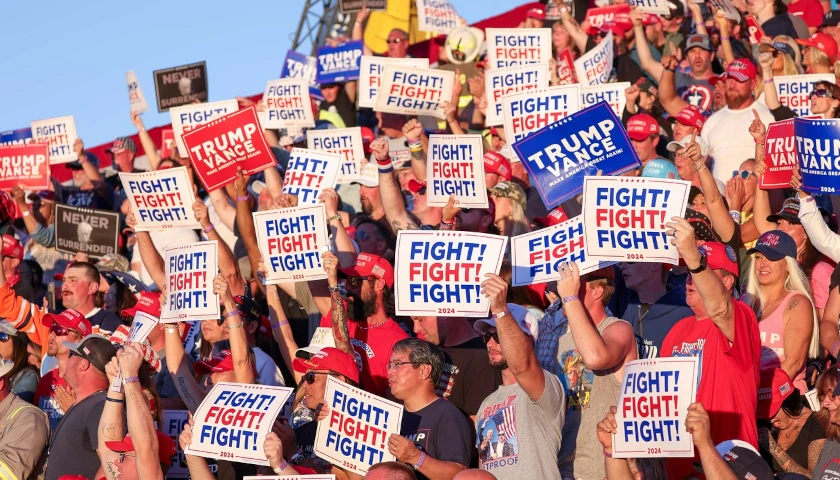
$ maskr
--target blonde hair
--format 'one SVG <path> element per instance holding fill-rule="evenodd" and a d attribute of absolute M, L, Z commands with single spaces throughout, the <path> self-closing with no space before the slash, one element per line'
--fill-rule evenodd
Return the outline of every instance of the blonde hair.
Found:
<path fill-rule="evenodd" d="M 799 293 L 807 297 L 811 305 L 813 329 L 808 352 L 808 358 L 817 358 L 820 352 L 819 335 L 819 322 L 813 304 L 813 299 L 808 281 L 797 260 L 788 256 L 784 258 L 787 268 L 787 272 L 784 284 L 786 291 Z M 753 255 L 748 271 L 748 276 L 744 301 L 759 315 L 768 300 L 765 296 L 762 288 L 758 281 L 755 271 L 755 255 Z"/>
<path fill-rule="evenodd" d="M 807 52 L 809 58 L 812 71 L 814 66 L 818 64 L 827 66 L 831 72 L 833 72 L 836 77 L 840 70 L 840 60 L 832 64 L 826 54 L 817 48 L 813 47 L 808 47 Z"/>
<path fill-rule="evenodd" d="M 786 35 L 778 35 L 773 40 L 773 42 L 781 42 L 786 44 L 791 47 L 795 57 L 791 57 L 787 54 L 782 52 L 784 62 L 783 75 L 795 75 L 804 73 L 801 67 L 802 60 L 799 46 L 793 38 Z"/>
<path fill-rule="evenodd" d="M 518 201 L 508 198 L 511 204 L 511 216 L 509 220 L 510 226 L 510 237 L 514 237 L 520 235 L 531 232 L 531 229 L 529 225 L 529 221 L 525 214 L 524 208 Z"/>

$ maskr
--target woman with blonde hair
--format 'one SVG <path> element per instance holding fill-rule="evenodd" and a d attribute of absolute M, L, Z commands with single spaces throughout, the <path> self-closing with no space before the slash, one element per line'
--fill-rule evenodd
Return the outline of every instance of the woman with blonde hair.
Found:
<path fill-rule="evenodd" d="M 836 40 L 830 35 L 823 33 L 815 33 L 808 39 L 802 40 L 797 38 L 797 43 L 803 47 L 803 57 L 802 64 L 806 69 L 806 73 L 833 73 L 836 75 L 840 73 L 840 69 L 836 68 L 838 53 L 838 46 Z"/>
<path fill-rule="evenodd" d="M 753 256 L 747 280 L 746 301 L 757 314 L 762 346 L 761 369 L 781 368 L 794 380 L 794 384 L 803 395 L 808 390 L 805 381 L 805 367 L 808 358 L 816 358 L 820 353 L 818 320 L 814 308 L 808 281 L 798 264 L 796 243 L 791 236 L 780 230 L 770 230 L 761 235 L 754 247 L 746 252 Z"/>
<path fill-rule="evenodd" d="M 525 208 L 527 204 L 527 198 L 524 190 L 517 184 L 511 181 L 505 181 L 500 183 L 488 191 L 495 203 L 495 218 L 494 222 L 498 229 L 501 235 L 512 237 L 531 232 L 529 220 L 525 214 Z"/>

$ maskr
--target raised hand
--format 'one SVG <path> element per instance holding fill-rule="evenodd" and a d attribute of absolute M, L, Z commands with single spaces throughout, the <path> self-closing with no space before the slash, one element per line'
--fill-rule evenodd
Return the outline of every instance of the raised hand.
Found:
<path fill-rule="evenodd" d="M 766 127 L 763 123 L 757 111 L 753 107 L 754 118 L 749 128 L 749 132 L 753 137 L 756 143 L 761 143 L 762 145 L 765 141 L 766 135 Z"/>

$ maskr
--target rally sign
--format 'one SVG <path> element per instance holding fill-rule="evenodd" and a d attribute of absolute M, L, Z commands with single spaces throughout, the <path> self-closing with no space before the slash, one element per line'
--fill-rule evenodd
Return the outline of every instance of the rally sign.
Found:
<path fill-rule="evenodd" d="M 512 286 L 522 286 L 555 281 L 560 278 L 559 267 L 561 263 L 572 262 L 577 264 L 581 275 L 597 270 L 610 264 L 612 262 L 600 262 L 587 257 L 585 251 L 584 227 L 582 215 L 548 228 L 517 236 L 511 239 L 512 273 Z"/>
<path fill-rule="evenodd" d="M 608 83 L 612 71 L 614 55 L 613 46 L 613 33 L 610 31 L 595 47 L 578 58 L 574 63 L 577 77 L 581 85 L 595 85 Z"/>
<path fill-rule="evenodd" d="M 630 18 L 630 5 L 626 4 L 621 4 L 617 5 L 612 5 L 604 7 L 591 8 L 587 9 L 586 15 L 584 21 L 588 23 L 590 29 L 598 29 L 605 23 L 614 23 L 626 29 L 632 29 L 632 22 Z"/>
<path fill-rule="evenodd" d="M 130 107 L 130 111 L 133 113 L 145 113 L 148 109 L 148 105 L 140 87 L 135 73 L 133 70 L 126 73 L 126 77 Z"/>
<path fill-rule="evenodd" d="M 166 302 L 162 310 L 160 319 L 161 323 L 173 323 L 190 320 L 218 320 L 220 316 L 220 302 L 219 295 L 213 293 L 213 281 L 218 271 L 218 244 L 215 240 L 174 247 L 166 248 L 163 255 L 167 292 Z"/>
<path fill-rule="evenodd" d="M 49 188 L 50 182 L 50 171 L 48 149 L 48 145 L 44 143 L 11 143 L 6 145 L 0 145 L 0 190 L 9 191 L 18 185 L 25 190 L 45 190 Z"/>
<path fill-rule="evenodd" d="M 171 459 L 166 476 L 167 479 L 189 479 L 190 477 L 184 453 L 180 446 L 179 439 L 181 433 L 184 427 L 189 422 L 189 412 L 186 410 L 162 410 L 162 424 L 161 431 L 172 439 L 176 447 L 176 453 Z M 210 467 L 216 467 L 215 464 Z"/>
<path fill-rule="evenodd" d="M 767 189 L 790 188 L 790 183 L 797 160 L 794 135 L 794 118 L 771 123 L 767 127 L 765 144 L 764 161 L 767 168 L 765 172 L 759 179 L 760 188 Z"/>
<path fill-rule="evenodd" d="M 141 343 L 145 341 L 154 328 L 158 325 L 159 319 L 145 312 L 137 311 L 132 321 L 129 333 L 126 340 L 126 345 L 131 342 Z M 111 383 L 110 391 L 123 393 L 122 389 L 124 382 L 120 372 Z"/>
<path fill-rule="evenodd" d="M 840 121 L 836 120 L 812 119 L 794 118 L 794 127 L 797 158 L 802 176 L 802 190 L 811 193 L 836 193 L 840 192 L 840 146 Z"/>
<path fill-rule="evenodd" d="M 406 316 L 445 315 L 468 317 L 487 317 L 489 310 L 489 299 L 481 293 L 481 285 L 487 273 L 498 274 L 507 244 L 508 237 L 480 233 L 453 231 L 430 232 L 417 230 L 407 231 L 398 231 L 396 250 L 395 270 L 396 314 Z"/>
<path fill-rule="evenodd" d="M 212 192 L 236 180 L 238 168 L 242 170 L 245 175 L 251 175 L 277 165 L 276 161 L 260 127 L 255 108 L 251 106 L 243 110 L 236 111 L 204 124 L 183 135 L 182 140 L 187 148 L 194 171 L 208 192 Z"/>
<path fill-rule="evenodd" d="M 55 219 L 56 251 L 69 254 L 84 253 L 94 258 L 99 258 L 109 254 L 118 254 L 118 241 L 120 233 L 120 214 L 117 212 L 87 209 L 59 204 L 55 204 Z"/>
<path fill-rule="evenodd" d="M 310 130 L 306 132 L 308 150 L 317 150 L 337 154 L 342 157 L 340 172 L 336 183 L 352 183 L 358 179 L 361 169 L 361 163 L 364 158 L 364 148 L 361 133 L 361 127 L 354 127 L 350 128 L 315 130 Z"/>
<path fill-rule="evenodd" d="M 427 205 L 435 207 L 443 207 L 448 203 L 450 195 L 455 195 L 456 204 L 461 208 L 488 208 L 488 202 L 483 163 L 483 137 L 477 134 L 463 135 L 440 135 L 434 134 L 429 137 L 427 167 Z"/>
<path fill-rule="evenodd" d="M 66 116 L 31 122 L 31 131 L 35 142 L 45 143 L 49 145 L 49 163 L 52 165 L 66 163 L 79 160 L 73 148 L 77 135 L 73 116 Z"/>
<path fill-rule="evenodd" d="M 551 29 L 547 28 L 532 29 L 528 28 L 486 28 L 487 59 L 490 70 L 507 67 L 535 63 L 548 63 L 551 58 Z"/>
<path fill-rule="evenodd" d="M 386 10 L 386 0 L 339 0 L 339 7 L 342 13 L 355 13 L 360 11 L 364 8 L 366 8 L 370 11 L 379 11 Z"/>
<path fill-rule="evenodd" d="M 283 193 L 298 196 L 298 205 L 307 204 L 315 204 L 319 202 L 318 198 L 323 189 L 335 187 L 338 175 L 343 159 L 341 155 L 330 153 L 299 148 L 295 148 L 291 151 L 283 183 Z"/>
<path fill-rule="evenodd" d="M 757 20 L 754 15 L 746 15 L 745 20 L 747 25 L 747 29 L 748 37 L 750 44 L 754 45 L 758 45 L 761 43 L 761 39 L 766 35 Z"/>
<path fill-rule="evenodd" d="M 731 0 L 709 0 L 709 3 L 712 8 L 715 9 L 721 10 L 726 18 L 738 23 L 740 22 L 740 14 L 738 10 L 734 6 Z"/>
<path fill-rule="evenodd" d="M 417 26 L 420 31 L 435 33 L 448 34 L 453 30 L 459 27 L 460 18 L 455 9 L 448 0 L 416 0 L 417 20 Z"/>
<path fill-rule="evenodd" d="M 669 15 L 670 11 L 668 3 L 668 0 L 628 0 L 628 5 L 638 8 L 641 12 L 659 15 Z"/>
<path fill-rule="evenodd" d="M 590 107 L 602 101 L 607 102 L 620 119 L 623 115 L 626 104 L 625 90 L 631 86 L 631 82 L 617 82 L 604 84 L 585 86 L 581 88 L 581 104 L 582 108 Z"/>
<path fill-rule="evenodd" d="M 559 81 L 559 85 L 565 85 L 577 83 L 574 67 L 574 60 L 571 51 L 568 47 L 563 49 L 558 53 L 556 61 L 557 61 L 557 74 Z"/>
<path fill-rule="evenodd" d="M 520 92 L 544 89 L 549 87 L 549 75 L 548 64 L 528 64 L 487 71 L 485 75 L 485 90 L 487 94 L 487 106 L 485 122 L 486 126 L 502 126 L 504 121 L 502 97 Z"/>
<path fill-rule="evenodd" d="M 24 128 L 0 132 L 0 146 L 16 144 L 21 144 L 32 143 L 32 130 L 29 126 Z"/>
<path fill-rule="evenodd" d="M 589 176 L 584 178 L 583 197 L 583 221 L 585 225 L 585 248 L 587 256 L 604 261 L 624 261 L 670 263 L 677 266 L 679 259 L 677 249 L 671 244 L 665 224 L 675 217 L 684 217 L 691 182 L 682 180 L 641 177 L 615 177 Z"/>
<path fill-rule="evenodd" d="M 388 450 L 388 435 L 399 435 L 404 408 L 403 406 L 344 383 L 328 375 L 323 402 L 329 407 L 328 417 L 318 422 L 314 450 L 317 456 L 358 475 L 364 475 L 372 465 L 396 459 Z"/>
<path fill-rule="evenodd" d="M 310 128 L 315 126 L 315 122 L 310 99 L 307 93 L 308 89 L 306 80 L 299 78 L 291 78 L 268 81 L 263 97 L 266 108 L 266 120 L 263 124 L 263 128 L 276 128 L 297 127 Z"/>
<path fill-rule="evenodd" d="M 239 106 L 237 100 L 226 100 L 222 101 L 197 104 L 191 104 L 169 109 L 170 117 L 175 139 L 179 154 L 183 157 L 188 157 L 188 151 L 183 141 L 183 135 L 200 126 L 211 121 L 238 110 Z"/>
<path fill-rule="evenodd" d="M 172 153 L 172 149 L 176 147 L 176 141 L 175 143 L 174 133 L 172 129 L 166 129 L 161 132 L 161 158 L 165 159 L 170 158 Z"/>
<path fill-rule="evenodd" d="M 693 437 L 684 430 L 689 406 L 695 401 L 699 372 L 699 359 L 695 357 L 672 357 L 630 361 L 626 365 L 615 417 L 617 428 L 613 438 L 613 458 L 671 457 L 694 457 Z"/>
<path fill-rule="evenodd" d="M 774 77 L 779 102 L 783 105 L 789 107 L 796 115 L 800 117 L 812 115 L 810 108 L 810 92 L 813 91 L 815 84 L 820 81 L 826 81 L 833 84 L 835 83 L 835 75 L 829 74 L 786 75 Z"/>
<path fill-rule="evenodd" d="M 606 175 L 617 175 L 641 167 L 641 162 L 619 118 L 604 101 L 571 115 L 544 128 L 513 144 L 513 149 L 522 161 L 547 208 L 551 209 L 582 191 L 584 176 L 596 174 L 599 169 Z"/>
<path fill-rule="evenodd" d="M 194 420 L 192 442 L 185 450 L 186 454 L 210 458 L 221 458 L 234 462 L 262 465 L 269 465 L 262 446 L 271 430 L 275 419 L 286 400 L 293 392 L 293 388 L 226 382 L 220 382 L 213 387 L 194 414 Z"/>
<path fill-rule="evenodd" d="M 381 88 L 377 96 L 375 108 L 378 112 L 411 115 L 428 115 L 443 119 L 445 118 L 443 103 L 451 100 L 451 95 L 455 74 L 451 71 L 425 69 L 421 68 L 390 65 L 386 65 L 382 73 Z"/>
<path fill-rule="evenodd" d="M 121 182 L 125 190 L 137 223 L 134 231 L 143 231 L 160 230 L 170 228 L 199 228 L 199 223 L 195 218 L 193 208 L 195 198 L 191 183 L 185 166 L 169 169 L 138 173 L 119 173 Z"/>
<path fill-rule="evenodd" d="M 317 58 L 301 54 L 293 50 L 289 50 L 285 59 L 280 78 L 301 78 L 306 80 L 309 87 L 310 96 L 318 100 L 323 100 L 323 96 L 315 79 L 317 74 Z"/>
<path fill-rule="evenodd" d="M 270 284 L 327 279 L 321 260 L 321 248 L 330 246 L 327 226 L 325 208 L 323 204 L 318 204 L 290 208 L 270 210 L 254 213 L 253 217 L 259 249 L 267 270 L 265 283 Z"/>
<path fill-rule="evenodd" d="M 383 70 L 386 65 L 411 67 L 425 69 L 429 66 L 428 58 L 399 58 L 366 56 L 362 56 L 360 62 L 360 74 L 358 84 L 358 106 L 361 108 L 375 108 L 377 96 L 381 85 L 381 78 Z"/>
<path fill-rule="evenodd" d="M 525 138 L 540 129 L 555 123 L 577 112 L 580 107 L 580 86 L 576 84 L 551 87 L 537 92 L 531 91 L 505 96 L 502 100 L 503 105 L 505 133 L 508 143 L 512 144 Z"/>
<path fill-rule="evenodd" d="M 195 63 L 153 71 L 158 108 L 158 111 L 162 113 L 172 108 L 191 104 L 197 101 L 205 103 L 208 99 L 208 88 L 206 62 Z"/>
<path fill-rule="evenodd" d="M 342 43 L 334 47 L 327 45 L 318 48 L 317 57 L 318 65 L 316 81 L 321 84 L 326 84 L 356 80 L 359 76 L 359 60 L 363 53 L 363 40 Z"/>

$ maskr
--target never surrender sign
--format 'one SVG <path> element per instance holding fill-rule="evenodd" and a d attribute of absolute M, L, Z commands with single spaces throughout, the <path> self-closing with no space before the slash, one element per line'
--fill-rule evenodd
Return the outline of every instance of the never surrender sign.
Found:
<path fill-rule="evenodd" d="M 276 162 L 257 119 L 255 108 L 252 106 L 244 110 L 240 110 L 211 121 L 183 135 L 182 139 L 189 152 L 190 159 L 196 174 L 208 192 L 212 192 L 234 181 L 237 177 L 237 169 L 241 168 L 246 175 L 251 175 L 276 165 Z"/>
<path fill-rule="evenodd" d="M 631 86 L 630 82 L 619 82 L 617 83 L 611 83 L 596 85 L 585 86 L 581 88 L 581 107 L 584 108 L 592 106 L 602 101 L 608 103 L 619 118 L 622 118 L 626 104 L 625 90 Z"/>
<path fill-rule="evenodd" d="M 491 70 L 513 66 L 537 63 L 548 63 L 551 58 L 551 29 L 545 28 L 535 29 L 527 28 L 486 28 L 487 59 Z"/>
<path fill-rule="evenodd" d="M 699 367 L 698 357 L 662 358 L 630 361 L 626 364 L 616 413 L 617 433 L 613 435 L 613 457 L 618 458 L 675 457 L 694 457 L 694 447 L 691 434 L 686 432 L 685 423 L 689 406 L 695 401 Z"/>
<path fill-rule="evenodd" d="M 266 118 L 262 125 L 266 128 L 280 128 L 295 127 L 310 128 L 316 126 L 308 93 L 307 80 L 295 78 L 268 81 L 263 97 L 266 108 Z"/>
<path fill-rule="evenodd" d="M 158 108 L 158 112 L 164 112 L 172 108 L 191 104 L 196 101 L 205 102 L 209 99 L 206 66 L 206 62 L 195 63 L 153 71 Z"/>
<path fill-rule="evenodd" d="M 342 13 L 355 13 L 360 11 L 365 7 L 370 11 L 380 11 L 386 9 L 386 0 L 339 0 L 339 6 Z"/>
<path fill-rule="evenodd" d="M 452 5 L 446 0 L 416 0 L 417 20 L 417 26 L 419 30 L 426 32 L 448 34 L 459 26 L 460 18 Z"/>
<path fill-rule="evenodd" d="M 218 245 L 216 241 L 206 241 L 165 249 L 163 257 L 167 290 L 167 298 L 160 317 L 161 323 L 173 323 L 178 321 L 209 320 L 218 320 L 221 316 L 219 295 L 213 293 L 212 282 L 218 271 Z"/>
<path fill-rule="evenodd" d="M 501 126 L 504 122 L 502 97 L 526 91 L 546 89 L 549 85 L 549 73 L 548 64 L 532 64 L 487 71 L 485 75 L 485 90 L 487 94 L 487 106 L 485 124 L 489 126 Z"/>
<path fill-rule="evenodd" d="M 235 99 L 215 102 L 196 104 L 192 104 L 170 109 L 170 117 L 178 151 L 181 157 L 188 157 L 188 150 L 183 142 L 182 136 L 187 133 L 211 121 L 238 110 L 238 103 Z"/>
<path fill-rule="evenodd" d="M 266 284 L 276 284 L 284 282 L 319 280 L 327 278 L 321 259 L 321 248 L 330 246 L 324 204 L 297 207 L 257 212 L 253 214 L 257 241 L 267 271 Z"/>
<path fill-rule="evenodd" d="M 511 238 L 512 274 L 512 286 L 522 286 L 555 281 L 560 278 L 559 265 L 566 262 L 573 262 L 577 264 L 581 275 L 597 270 L 609 264 L 588 258 L 585 253 L 584 227 L 582 216 L 578 216 L 551 227 Z"/>
<path fill-rule="evenodd" d="M 269 465 L 264 453 L 263 445 L 267 436 L 271 431 L 275 419 L 286 400 L 293 392 L 292 388 L 224 382 L 220 382 L 208 393 L 195 413 L 192 442 L 185 450 L 185 454 L 211 458 L 225 459 L 235 462 L 263 465 Z"/>
<path fill-rule="evenodd" d="M 679 254 L 670 241 L 665 224 L 672 221 L 672 217 L 684 217 L 691 182 L 681 180 L 631 177 L 589 177 L 584 178 L 583 220 L 585 225 L 586 245 L 586 254 L 594 259 L 606 261 L 628 261 L 678 264 Z"/>
<path fill-rule="evenodd" d="M 344 383 L 328 375 L 323 402 L 329 407 L 328 418 L 318 422 L 314 447 L 315 454 L 319 457 L 358 475 L 364 475 L 372 465 L 396 459 L 388 450 L 388 436 L 399 435 L 403 413 L 403 406 Z"/>
<path fill-rule="evenodd" d="M 613 66 L 613 33 L 609 32 L 603 40 L 591 50 L 575 60 L 574 64 L 578 81 L 582 85 L 595 85 L 608 83 Z"/>
<path fill-rule="evenodd" d="M 315 204 L 319 202 L 318 197 L 323 189 L 335 187 L 342 160 L 341 156 L 333 153 L 314 151 L 295 147 L 291 152 L 283 183 L 283 193 L 297 196 L 299 205 L 306 204 Z"/>
<path fill-rule="evenodd" d="M 374 108 L 376 105 L 376 100 L 381 84 L 381 78 L 384 67 L 388 65 L 395 66 L 414 67 L 423 69 L 428 68 L 429 63 L 427 58 L 397 58 L 366 56 L 362 56 L 360 62 L 360 73 L 359 80 L 357 84 L 358 92 L 358 104 L 360 108 Z"/>
<path fill-rule="evenodd" d="M 525 138 L 529 135 L 578 111 L 580 99 L 580 88 L 578 84 L 550 87 L 538 92 L 524 92 L 503 97 L 503 105 L 505 133 L 508 143 L 512 144 Z"/>
<path fill-rule="evenodd" d="M 157 171 L 138 173 L 119 173 L 121 182 L 125 190 L 137 223 L 134 231 L 145 231 L 160 230 L 170 228 L 199 228 L 199 223 L 195 218 L 193 208 L 195 201 L 194 193 L 185 166 Z"/>
<path fill-rule="evenodd" d="M 87 209 L 56 204 L 55 217 L 56 251 L 69 254 L 84 253 L 94 258 L 99 258 L 109 254 L 118 253 L 118 241 L 120 230 L 120 214 L 115 212 Z"/>
<path fill-rule="evenodd" d="M 585 175 L 595 175 L 599 169 L 606 175 L 619 175 L 642 165 L 618 117 L 606 103 L 602 102 L 545 127 L 513 145 L 514 150 L 522 161 L 547 208 L 551 209 L 568 199 L 581 192 Z"/>
<path fill-rule="evenodd" d="M 488 208 L 488 203 L 483 164 L 483 141 L 481 135 L 438 135 L 434 134 L 429 137 L 428 148 L 429 156 L 427 162 L 427 202 L 429 206 L 442 207 L 448 203 L 450 195 L 455 195 L 456 205 L 462 208 Z"/>
<path fill-rule="evenodd" d="M 441 119 L 445 118 L 443 103 L 451 100 L 451 95 L 455 72 L 408 67 L 386 65 L 382 75 L 382 87 L 378 94 L 375 108 L 378 112 L 411 115 L 429 115 Z"/>
<path fill-rule="evenodd" d="M 73 148 L 77 135 L 73 116 L 60 117 L 31 122 L 31 131 L 34 141 L 38 143 L 46 143 L 49 147 L 49 161 L 51 165 L 66 163 L 78 160 Z"/>
<path fill-rule="evenodd" d="M 832 84 L 836 83 L 834 74 L 807 74 L 805 75 L 786 75 L 775 77 L 774 78 L 779 101 L 782 105 L 789 107 L 796 115 L 800 117 L 812 115 L 810 108 L 810 92 L 813 91 L 815 84 L 820 81 L 826 81 Z"/>
<path fill-rule="evenodd" d="M 14 187 L 19 185 L 25 190 L 45 190 L 49 188 L 50 182 L 50 174 L 48 146 L 42 143 L 16 144 L 0 145 L 0 190 L 9 191 Z"/>
<path fill-rule="evenodd" d="M 802 190 L 811 193 L 840 193 L 840 121 L 836 120 L 810 119 L 795 118 L 794 127 L 797 157 L 802 175 Z"/>
<path fill-rule="evenodd" d="M 316 80 L 319 84 L 325 84 L 350 81 L 359 78 L 359 60 L 363 53 L 363 40 L 349 42 L 343 43 L 334 47 L 326 45 L 318 48 L 317 57 L 318 66 Z"/>
<path fill-rule="evenodd" d="M 480 293 L 481 285 L 487 273 L 498 274 L 507 244 L 507 237 L 481 233 L 459 232 L 398 231 L 396 254 L 395 291 L 397 295 L 395 304 L 397 315 L 439 316 L 446 315 L 469 317 L 487 317 L 489 310 L 489 299 Z"/>
<path fill-rule="evenodd" d="M 352 183 L 358 179 L 361 169 L 361 163 L 364 158 L 364 148 L 361 135 L 361 127 L 354 127 L 350 128 L 317 130 L 310 130 L 306 132 L 308 150 L 316 150 L 341 155 L 341 169 L 338 176 L 337 183 Z"/>
<path fill-rule="evenodd" d="M 767 168 L 765 172 L 760 178 L 760 188 L 767 189 L 790 188 L 790 183 L 797 160 L 794 132 L 794 118 L 771 123 L 767 126 L 764 161 Z"/>

